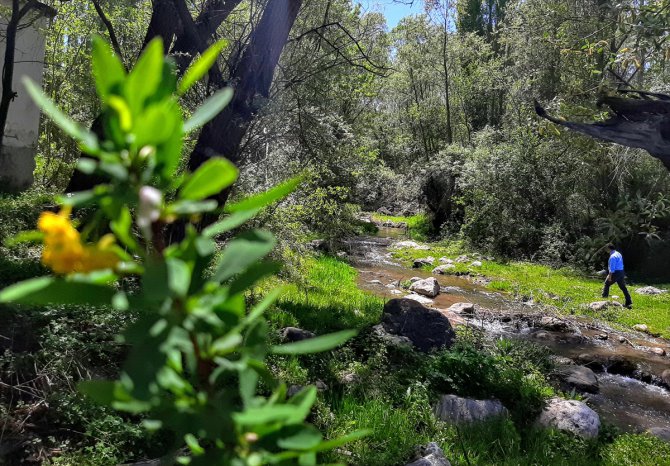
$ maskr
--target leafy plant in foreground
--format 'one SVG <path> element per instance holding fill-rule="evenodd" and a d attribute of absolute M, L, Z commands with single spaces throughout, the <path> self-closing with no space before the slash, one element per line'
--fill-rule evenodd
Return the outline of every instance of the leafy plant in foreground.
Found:
<path fill-rule="evenodd" d="M 210 121 L 229 101 L 233 92 L 227 88 L 213 95 L 185 122 L 178 99 L 209 70 L 225 43 L 216 43 L 177 81 L 174 62 L 164 58 L 161 40 L 151 41 L 129 74 L 104 42 L 97 38 L 93 44 L 93 69 L 98 94 L 102 102 L 103 140 L 68 118 L 29 80 L 24 84 L 48 116 L 76 141 L 90 157 L 81 160 L 77 167 L 83 172 L 105 176 L 110 182 L 59 200 L 61 212 L 43 212 L 38 223 L 39 231 L 21 235 L 25 239 L 40 239 L 44 244 L 42 260 L 56 275 L 28 280 L 1 290 L 0 302 L 30 305 L 51 304 L 96 306 L 138 310 L 141 317 L 121 337 L 131 349 L 118 381 L 93 380 L 82 383 L 79 389 L 98 402 L 131 413 L 145 413 L 143 424 L 148 430 L 168 429 L 181 440 L 166 458 L 184 464 L 204 465 L 317 464 L 317 453 L 362 436 L 361 432 L 326 442 L 318 430 L 305 422 L 316 398 L 316 388 L 309 387 L 287 400 L 286 387 L 276 383 L 265 364 L 266 354 L 302 354 L 329 350 L 350 338 L 353 332 L 345 331 L 292 344 L 268 347 L 268 326 L 262 314 L 280 294 L 277 289 L 247 313 L 244 291 L 277 270 L 277 264 L 262 261 L 275 246 L 275 239 L 268 231 L 252 230 L 233 238 L 219 255 L 214 237 L 239 227 L 266 206 L 290 193 L 300 181 L 293 179 L 270 190 L 226 207 L 226 217 L 198 232 L 193 224 L 205 213 L 222 213 L 216 201 L 207 198 L 230 186 L 238 176 L 237 169 L 224 158 L 211 158 L 192 174 L 178 173 L 184 135 Z M 180 221 L 187 225 L 184 240 L 169 245 L 164 241 L 166 225 Z M 70 218 L 71 209 L 86 207 L 95 214 L 79 228 Z M 259 380 L 274 388 L 269 397 L 258 396 Z M 185 443 L 190 453 L 179 453 Z"/>

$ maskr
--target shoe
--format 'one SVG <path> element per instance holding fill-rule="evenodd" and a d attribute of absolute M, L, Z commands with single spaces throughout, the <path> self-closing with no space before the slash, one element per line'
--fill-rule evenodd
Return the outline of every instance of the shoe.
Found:
<path fill-rule="evenodd" d="M 628 304 L 624 305 L 625 308 L 628 309 L 632 309 L 632 304 Z"/>

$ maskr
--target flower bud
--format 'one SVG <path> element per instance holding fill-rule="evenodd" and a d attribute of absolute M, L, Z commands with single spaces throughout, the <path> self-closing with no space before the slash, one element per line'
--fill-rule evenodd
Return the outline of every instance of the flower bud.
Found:
<path fill-rule="evenodd" d="M 160 218 L 161 209 L 163 198 L 162 192 L 150 186 L 143 186 L 139 191 L 139 206 L 137 214 L 137 224 L 142 230 L 146 230 L 154 222 Z"/>

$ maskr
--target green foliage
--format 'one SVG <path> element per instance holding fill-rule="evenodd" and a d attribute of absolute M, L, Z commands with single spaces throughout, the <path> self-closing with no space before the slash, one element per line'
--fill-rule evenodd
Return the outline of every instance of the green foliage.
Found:
<path fill-rule="evenodd" d="M 121 340 L 131 348 L 118 381 L 91 380 L 80 383 L 80 390 L 98 403 L 133 414 L 146 413 L 142 425 L 152 432 L 163 428 L 178 440 L 168 455 L 183 464 L 288 464 L 298 460 L 302 465 L 317 464 L 317 453 L 361 436 L 362 432 L 326 442 L 314 427 L 305 423 L 317 395 L 312 386 L 287 399 L 285 386 L 274 383 L 264 361 L 270 351 L 268 327 L 263 314 L 278 292 L 247 313 L 244 293 L 259 280 L 275 271 L 275 267 L 257 263 L 271 252 L 276 242 L 271 234 L 262 230 L 251 230 L 234 238 L 217 258 L 215 242 L 207 235 L 198 233 L 188 221 L 204 213 L 218 210 L 216 202 L 202 200 L 230 185 L 238 177 L 235 167 L 225 160 L 213 158 L 192 174 L 177 175 L 184 133 L 214 117 L 229 99 L 212 98 L 185 125 L 176 99 L 177 87 L 172 60 L 164 59 L 161 40 L 152 40 L 128 75 L 106 44 L 95 38 L 93 65 L 96 84 L 103 106 L 104 139 L 100 140 L 71 120 L 34 85 L 27 84 L 32 96 L 61 128 L 79 141 L 81 148 L 94 158 L 80 162 L 80 169 L 106 177 L 111 181 L 66 200 L 71 206 L 96 205 L 97 213 L 84 227 L 86 241 L 108 225 L 133 256 L 118 248 L 82 246 L 80 236 L 71 226 L 67 214 L 45 215 L 39 221 L 45 236 L 45 252 L 65 277 L 42 277 L 13 285 L 0 291 L 0 302 L 23 304 L 52 304 L 102 306 L 122 310 L 141 310 L 141 317 L 125 331 Z M 345 342 L 353 333 L 343 332 L 296 344 L 275 347 L 276 352 L 296 354 L 326 351 Z M 236 204 L 232 209 L 242 220 L 250 217 L 268 204 L 286 194 L 295 184 L 291 182 L 268 193 Z M 186 235 L 182 241 L 166 245 L 162 236 L 165 225 L 178 221 L 186 222 Z M 112 286 L 124 276 L 136 276 L 140 290 Z M 193 65 L 197 76 L 211 63 L 211 51 Z M 214 235 L 239 222 L 230 217 L 207 233 Z M 260 380 L 273 389 L 270 397 L 260 396 L 258 385 Z M 69 255 L 83 250 L 92 254 L 72 263 Z M 177 452 L 184 442 L 191 453 L 185 456 Z M 109 237 L 97 243 L 109 245 Z"/>
<path fill-rule="evenodd" d="M 615 439 L 613 443 L 605 448 L 602 453 L 603 464 L 609 466 L 619 465 L 624 466 L 650 466 L 654 465 L 665 466 L 670 465 L 670 445 L 662 440 L 648 435 L 644 435 L 624 434 Z"/>

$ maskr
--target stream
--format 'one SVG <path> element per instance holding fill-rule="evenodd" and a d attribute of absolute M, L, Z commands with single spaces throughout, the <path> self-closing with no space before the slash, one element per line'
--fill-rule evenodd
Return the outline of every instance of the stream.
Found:
<path fill-rule="evenodd" d="M 480 329 L 491 338 L 516 338 L 534 342 L 548 347 L 553 354 L 593 369 L 598 379 L 599 391 L 595 394 L 583 394 L 586 401 L 600 416 L 602 420 L 628 432 L 642 432 L 652 428 L 670 428 L 670 392 L 660 379 L 663 371 L 670 368 L 670 356 L 654 354 L 652 348 L 661 348 L 670 354 L 670 341 L 636 332 L 627 332 L 611 328 L 607 324 L 594 319 L 558 316 L 545 307 L 516 301 L 509 295 L 488 291 L 478 277 L 461 277 L 448 275 L 433 275 L 425 270 L 406 268 L 394 262 L 390 250 L 392 243 L 406 239 L 404 229 L 381 227 L 377 236 L 356 237 L 345 242 L 349 260 L 359 271 L 359 286 L 386 299 L 400 298 L 410 293 L 397 285 L 413 277 L 425 278 L 435 276 L 443 291 L 428 306 L 442 311 L 454 325 L 465 325 Z M 464 302 L 475 304 L 475 315 L 456 314 L 447 310 L 451 305 Z M 567 328 L 556 330 L 538 325 L 541 317 L 556 316 L 558 321 Z M 425 251 L 417 250 L 417 257 L 425 257 Z"/>

